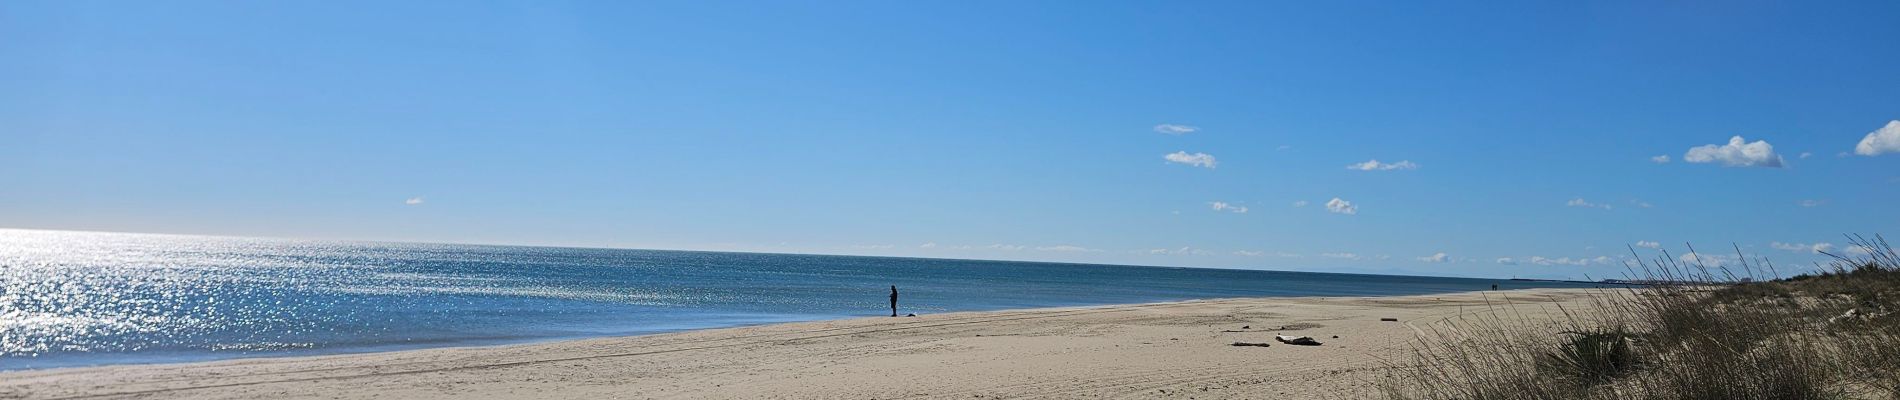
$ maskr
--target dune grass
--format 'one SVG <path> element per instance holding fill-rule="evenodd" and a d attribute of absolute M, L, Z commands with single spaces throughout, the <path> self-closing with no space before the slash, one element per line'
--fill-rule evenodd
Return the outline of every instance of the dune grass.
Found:
<path fill-rule="evenodd" d="M 1852 237 L 1852 247 L 1816 273 L 1775 279 L 1774 265 L 1741 257 L 1735 266 L 1714 266 L 1663 256 L 1632 266 L 1633 274 L 1655 284 L 1637 288 L 1604 290 L 1594 306 L 1584 310 L 1558 310 L 1564 317 L 1553 323 L 1539 323 L 1504 310 L 1464 316 L 1436 325 L 1415 346 L 1408 360 L 1395 360 L 1381 386 L 1386 398 L 1403 399 L 1810 399 L 1877 398 L 1900 399 L 1900 279 L 1900 256 L 1879 236 L 1872 239 Z"/>

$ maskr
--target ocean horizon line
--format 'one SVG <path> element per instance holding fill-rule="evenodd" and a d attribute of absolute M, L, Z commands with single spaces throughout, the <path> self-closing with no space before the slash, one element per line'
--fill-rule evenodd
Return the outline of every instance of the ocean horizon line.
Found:
<path fill-rule="evenodd" d="M 340 243 L 455 246 L 480 246 L 487 247 L 639 251 L 705 253 L 877 258 L 956 261 L 975 261 L 1144 268 L 1224 270 L 1247 271 L 1312 273 L 1319 274 L 1438 278 L 1487 279 L 1522 279 L 1518 277 L 1475 276 L 1471 275 L 1439 275 L 1363 272 L 1343 272 L 1288 269 L 1240 268 L 1213 266 L 1191 266 L 1036 260 L 981 258 L 971 258 L 825 253 L 775 252 L 769 251 L 690 249 L 675 249 L 582 245 L 492 243 L 445 241 L 320 238 L 277 236 L 251 236 L 228 234 L 149 232 L 74 229 L 0 227 L 0 231 L 8 230 L 54 232 L 144 235 L 236 239 L 277 240 Z M 1549 278 L 1535 278 L 1534 280 L 1574 282 L 1598 282 L 1589 280 Z"/>

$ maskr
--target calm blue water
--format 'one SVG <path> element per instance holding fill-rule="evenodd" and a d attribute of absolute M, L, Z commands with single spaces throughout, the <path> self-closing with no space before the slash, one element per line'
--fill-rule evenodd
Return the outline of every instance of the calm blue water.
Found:
<path fill-rule="evenodd" d="M 888 315 L 888 285 L 901 287 L 903 312 L 927 313 L 1250 296 L 1342 296 L 1423 294 L 1484 289 L 1495 283 L 1508 288 L 1581 285 L 1469 279 L 985 261 L 736 253 L 311 241 L 160 235 L 0 230 L 0 370 L 369 351 L 649 333 L 774 322 Z"/>

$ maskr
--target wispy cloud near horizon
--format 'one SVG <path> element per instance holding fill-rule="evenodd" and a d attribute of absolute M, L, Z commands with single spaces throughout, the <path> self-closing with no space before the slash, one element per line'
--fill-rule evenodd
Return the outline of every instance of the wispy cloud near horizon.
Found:
<path fill-rule="evenodd" d="M 1184 246 L 1177 249 L 1172 249 L 1160 248 L 1147 251 L 1148 254 L 1161 255 L 1206 255 L 1210 253 L 1207 251 L 1189 246 Z"/>
<path fill-rule="evenodd" d="M 1418 168 L 1418 164 L 1405 160 L 1394 163 L 1382 163 L 1375 159 L 1363 162 L 1346 165 L 1346 169 L 1364 171 L 1414 170 Z"/>
<path fill-rule="evenodd" d="M 1184 151 L 1177 152 L 1164 155 L 1164 159 L 1169 162 L 1213 169 L 1217 167 L 1217 161 L 1214 156 L 1204 153 L 1188 153 Z"/>
<path fill-rule="evenodd" d="M 1214 202 L 1209 202 L 1210 208 L 1215 211 L 1221 211 L 1233 213 L 1248 213 L 1248 207 L 1236 205 L 1220 201 L 1212 201 Z"/>
<path fill-rule="evenodd" d="M 1565 205 L 1571 207 L 1596 208 L 1607 210 L 1612 210 L 1613 206 L 1609 204 L 1602 204 L 1588 201 L 1582 198 L 1574 198 L 1566 202 Z"/>
<path fill-rule="evenodd" d="M 1052 246 L 1044 246 L 1036 247 L 1036 250 L 1041 251 L 1066 252 L 1100 252 L 1101 250 L 1079 246 L 1069 245 L 1056 245 Z"/>
<path fill-rule="evenodd" d="M 1174 124 L 1161 124 L 1153 127 L 1153 130 L 1158 133 L 1173 135 L 1182 135 L 1198 131 L 1200 129 L 1193 126 Z"/>
<path fill-rule="evenodd" d="M 1810 244 L 1806 243 L 1793 243 L 1771 242 L 1769 247 L 1779 250 L 1790 251 L 1800 253 L 1822 254 L 1828 252 L 1834 251 L 1836 246 L 1830 243 L 1822 242 L 1818 242 Z"/>

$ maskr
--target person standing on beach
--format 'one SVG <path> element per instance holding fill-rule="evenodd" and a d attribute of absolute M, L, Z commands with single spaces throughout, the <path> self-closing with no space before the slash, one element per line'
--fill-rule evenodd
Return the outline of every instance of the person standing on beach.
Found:
<path fill-rule="evenodd" d="M 890 303 L 892 312 L 891 317 L 898 317 L 897 309 L 898 291 L 894 285 L 891 286 L 890 299 Z"/>

